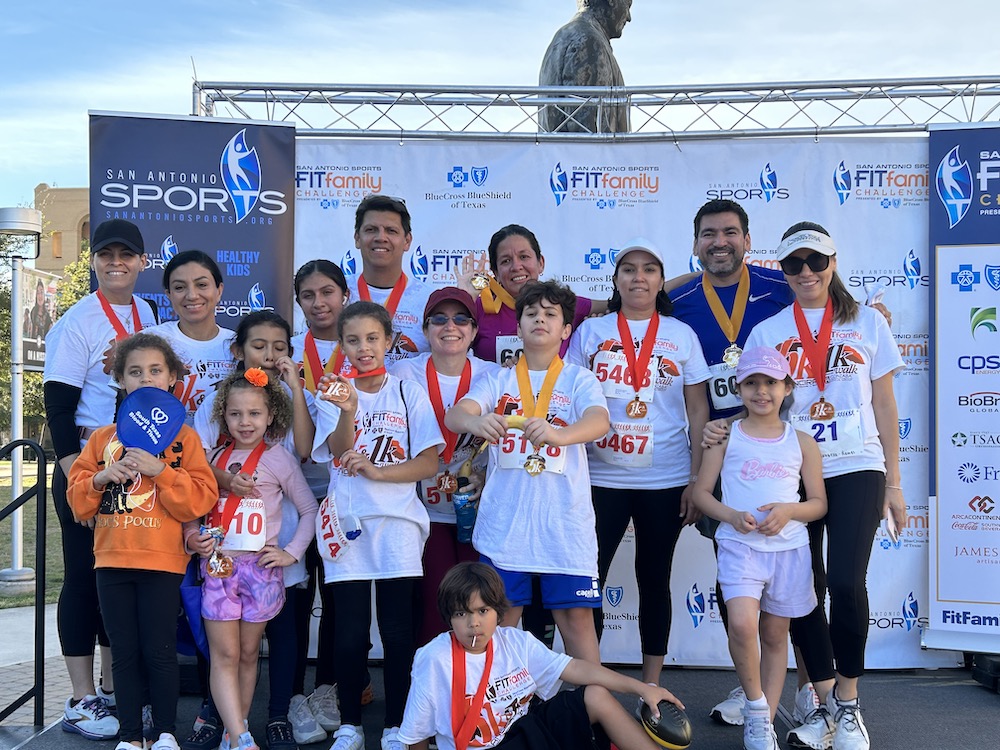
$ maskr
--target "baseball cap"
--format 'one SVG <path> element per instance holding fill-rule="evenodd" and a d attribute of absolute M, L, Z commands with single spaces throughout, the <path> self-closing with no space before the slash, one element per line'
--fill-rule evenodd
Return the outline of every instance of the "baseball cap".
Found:
<path fill-rule="evenodd" d="M 793 234 L 782 240 L 777 249 L 777 260 L 781 261 L 800 248 L 806 248 L 814 250 L 824 255 L 831 256 L 836 254 L 837 250 L 832 238 L 828 235 L 812 229 L 804 229 Z"/>
<path fill-rule="evenodd" d="M 475 320 L 475 306 L 472 297 L 465 291 L 457 287 L 444 287 L 435 290 L 429 297 L 424 310 L 424 319 L 428 318 L 437 306 L 445 302 L 450 301 L 456 302 L 465 308 L 470 316 Z"/>
<path fill-rule="evenodd" d="M 619 265 L 628 254 L 634 251 L 645 251 L 654 257 L 660 265 L 662 270 L 664 266 L 663 256 L 653 243 L 641 237 L 630 240 L 623 249 L 618 252 L 615 262 L 615 269 Z"/>
<path fill-rule="evenodd" d="M 94 232 L 91 248 L 91 253 L 95 253 L 112 244 L 118 243 L 123 245 L 137 255 L 141 255 L 145 253 L 142 235 L 139 229 L 135 224 L 123 219 L 113 219 L 101 223 Z"/>
<path fill-rule="evenodd" d="M 791 374 L 787 360 L 778 353 L 775 349 L 767 347 L 756 347 L 743 352 L 737 366 L 736 382 L 740 383 L 752 374 L 763 374 L 782 381 Z"/>

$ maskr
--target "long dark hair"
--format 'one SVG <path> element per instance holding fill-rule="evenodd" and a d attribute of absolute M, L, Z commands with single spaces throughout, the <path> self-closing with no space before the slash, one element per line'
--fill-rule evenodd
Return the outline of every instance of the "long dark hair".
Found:
<path fill-rule="evenodd" d="M 315 273 L 325 276 L 335 283 L 345 295 L 350 293 L 343 270 L 333 262 L 326 259 L 315 259 L 305 262 L 296 272 L 294 278 L 294 288 L 296 300 L 299 300 L 300 287 L 305 279 Z"/>
<path fill-rule="evenodd" d="M 519 236 L 527 240 L 532 249 L 536 255 L 536 259 L 540 260 L 542 255 L 539 243 L 533 232 L 524 226 L 517 224 L 510 224 L 501 228 L 492 235 L 488 248 L 488 253 L 490 265 L 493 272 L 497 274 L 497 265 L 498 247 L 504 240 L 512 236 Z"/>
<path fill-rule="evenodd" d="M 835 322 L 842 324 L 853 321 L 857 318 L 860 306 L 858 302 L 849 292 L 836 270 L 834 270 L 828 289 L 832 304 Z M 830 237 L 830 233 L 820 224 L 806 221 L 801 221 L 788 228 L 782 236 L 782 240 L 800 231 L 814 231 Z"/>

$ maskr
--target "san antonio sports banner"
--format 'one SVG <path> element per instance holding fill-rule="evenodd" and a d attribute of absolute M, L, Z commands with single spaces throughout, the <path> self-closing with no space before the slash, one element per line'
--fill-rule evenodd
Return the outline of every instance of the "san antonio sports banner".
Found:
<path fill-rule="evenodd" d="M 90 220 L 93 228 L 106 219 L 125 218 L 141 228 L 147 253 L 147 268 L 139 277 L 137 293 L 156 302 L 161 320 L 175 319 L 162 286 L 162 269 L 179 250 L 200 249 L 217 261 L 224 278 L 224 293 L 216 312 L 219 325 L 234 329 L 242 316 L 255 309 L 273 309 L 286 317 L 292 312 L 292 246 L 294 231 L 294 126 L 282 124 L 186 117 L 90 113 Z"/>

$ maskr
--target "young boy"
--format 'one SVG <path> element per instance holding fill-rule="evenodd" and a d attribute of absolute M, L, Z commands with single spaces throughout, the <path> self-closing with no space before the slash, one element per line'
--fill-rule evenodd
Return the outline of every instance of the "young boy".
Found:
<path fill-rule="evenodd" d="M 439 750 L 497 747 L 509 750 L 524 748 L 594 748 L 593 724 L 597 725 L 620 750 L 654 750 L 657 746 L 636 720 L 628 715 L 609 690 L 635 694 L 652 707 L 665 700 L 684 708 L 667 689 L 646 684 L 598 665 L 550 651 L 530 633 L 512 627 L 497 627 L 509 606 L 502 581 L 494 569 L 483 563 L 464 562 L 450 569 L 438 590 L 438 609 L 453 631 L 439 635 L 416 653 L 409 696 L 398 738 L 411 749 L 427 750 L 429 737 L 435 736 Z M 581 690 L 558 692 L 562 680 L 587 687 Z M 536 695 L 546 702 L 532 701 Z"/>
<path fill-rule="evenodd" d="M 473 545 L 501 576 L 512 605 L 501 624 L 515 626 L 525 605 L 531 602 L 532 577 L 539 576 L 544 607 L 551 610 L 569 655 L 600 664 L 592 610 L 601 606 L 594 511 L 591 501 L 585 444 L 606 434 L 610 426 L 607 404 L 595 375 L 576 365 L 564 365 L 559 353 L 562 342 L 570 336 L 576 297 L 571 290 L 552 281 L 527 284 L 517 298 L 518 334 L 523 342 L 523 354 L 515 368 L 498 371 L 474 384 L 466 397 L 448 411 L 444 424 L 457 434 L 472 433 L 491 442 L 488 472 L 473 536 Z M 511 416 L 519 417 L 516 431 L 507 425 Z"/>

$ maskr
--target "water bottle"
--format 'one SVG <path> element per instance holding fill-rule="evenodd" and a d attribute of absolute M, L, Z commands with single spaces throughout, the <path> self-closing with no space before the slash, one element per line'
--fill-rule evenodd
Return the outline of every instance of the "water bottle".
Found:
<path fill-rule="evenodd" d="M 458 483 L 459 489 L 452 496 L 452 502 L 456 515 L 457 537 L 458 541 L 464 543 L 471 543 L 473 531 L 478 511 L 478 500 L 472 501 L 472 493 L 467 490 L 470 480 L 466 477 L 458 477 Z"/>

